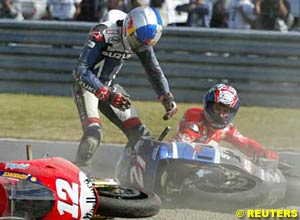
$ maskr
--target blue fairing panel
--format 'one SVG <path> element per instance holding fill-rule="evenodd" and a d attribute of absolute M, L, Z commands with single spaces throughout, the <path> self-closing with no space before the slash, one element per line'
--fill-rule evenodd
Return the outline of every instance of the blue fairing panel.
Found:
<path fill-rule="evenodd" d="M 171 155 L 172 157 L 172 147 L 169 142 L 168 144 L 162 143 L 164 144 L 161 144 L 159 151 L 158 159 L 159 157 L 159 159 L 163 159 L 170 158 Z"/>
<path fill-rule="evenodd" d="M 179 159 L 192 160 L 206 162 L 212 163 L 215 162 L 215 154 L 216 152 L 214 148 L 210 146 L 193 144 L 181 142 L 173 142 L 171 143 L 161 143 L 160 145 L 159 152 L 157 156 L 157 159 Z"/>

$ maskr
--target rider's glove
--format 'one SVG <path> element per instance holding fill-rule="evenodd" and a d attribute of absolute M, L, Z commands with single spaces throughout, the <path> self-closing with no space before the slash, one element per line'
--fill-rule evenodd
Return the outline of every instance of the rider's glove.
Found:
<path fill-rule="evenodd" d="M 112 91 L 109 87 L 103 86 L 105 87 L 101 87 L 95 94 L 95 95 L 99 100 L 103 101 L 107 101 L 113 106 L 116 108 L 117 108 L 122 111 L 124 111 L 130 108 L 131 106 L 131 101 L 127 95 L 120 93 L 119 93 Z"/>
<path fill-rule="evenodd" d="M 278 153 L 272 150 L 266 150 L 264 154 L 265 157 L 272 160 L 279 160 L 279 155 L 277 154 Z"/>
<path fill-rule="evenodd" d="M 169 119 L 175 115 L 178 109 L 176 103 L 172 94 L 171 93 L 167 93 L 167 94 L 159 96 L 159 101 L 161 101 L 164 107 L 166 112 L 164 116 L 163 117 L 164 120 L 168 120 Z"/>

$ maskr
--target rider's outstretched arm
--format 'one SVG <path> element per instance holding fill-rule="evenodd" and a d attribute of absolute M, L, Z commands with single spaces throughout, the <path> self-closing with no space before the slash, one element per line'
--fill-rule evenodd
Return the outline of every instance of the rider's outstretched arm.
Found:
<path fill-rule="evenodd" d="M 265 157 L 271 159 L 278 160 L 279 158 L 278 154 L 274 151 L 267 149 L 264 147 L 259 143 L 253 139 L 248 138 L 242 135 L 235 127 L 231 126 L 229 131 L 224 139 L 226 141 L 230 143 L 236 147 L 242 152 L 248 156 L 251 157 L 257 156 L 258 157 Z"/>

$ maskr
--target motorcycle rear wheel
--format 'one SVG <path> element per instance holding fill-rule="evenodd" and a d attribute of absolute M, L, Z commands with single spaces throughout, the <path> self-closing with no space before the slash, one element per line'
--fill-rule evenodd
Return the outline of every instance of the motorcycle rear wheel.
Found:
<path fill-rule="evenodd" d="M 99 200 L 100 206 L 96 214 L 102 216 L 110 217 L 131 218 L 139 218 L 150 217 L 156 215 L 159 211 L 161 207 L 161 201 L 159 197 L 155 194 L 142 192 L 138 190 L 132 188 L 121 186 L 115 186 L 109 187 L 97 188 L 99 196 Z"/>
<path fill-rule="evenodd" d="M 202 165 L 180 162 L 173 163 L 161 163 L 159 168 L 161 172 L 158 173 L 157 180 L 156 189 L 159 195 L 163 194 L 162 199 L 168 201 L 163 205 L 167 208 L 189 208 L 196 209 L 200 208 L 221 211 L 236 210 L 237 208 L 254 207 L 258 205 L 264 205 L 270 191 L 269 186 L 264 183 L 259 179 L 240 171 L 237 179 L 232 179 L 230 184 L 222 186 L 222 184 L 218 184 L 218 175 L 209 177 L 205 175 L 201 178 L 199 178 L 197 173 L 199 169 L 205 169 L 210 170 L 217 174 L 223 174 L 222 169 L 217 166 L 206 167 Z M 188 176 L 197 177 L 201 186 L 199 186 L 192 184 L 190 186 L 182 187 L 185 179 L 190 177 Z M 174 189 L 179 189 L 172 193 L 172 186 L 171 189 L 171 195 L 168 191 L 168 183 L 171 179 L 171 183 L 175 181 Z M 163 178 L 164 171 L 168 172 L 167 178 Z M 174 174 L 174 170 L 176 170 L 175 177 L 169 176 L 169 173 Z M 212 179 L 212 181 L 205 182 L 205 178 Z M 158 184 L 161 182 L 165 184 Z M 164 179 L 166 181 L 160 181 Z"/>
<path fill-rule="evenodd" d="M 259 205 L 266 205 L 265 198 L 267 198 L 270 191 L 267 186 L 257 179 L 253 177 L 252 181 L 256 183 L 255 185 L 247 190 L 233 192 L 235 191 L 219 192 L 203 191 L 199 189 L 195 188 L 188 188 L 182 192 L 182 198 L 189 204 L 190 208 L 196 208 L 196 206 L 208 209 L 218 210 L 222 211 L 227 210 L 235 210 L 239 208 L 255 207 Z M 196 204 L 195 201 L 199 201 Z"/>

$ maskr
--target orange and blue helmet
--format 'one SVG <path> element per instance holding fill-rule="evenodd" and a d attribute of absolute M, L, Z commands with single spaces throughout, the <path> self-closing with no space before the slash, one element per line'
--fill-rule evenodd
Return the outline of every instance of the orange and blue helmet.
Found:
<path fill-rule="evenodd" d="M 204 113 L 207 120 L 213 128 L 219 129 L 224 128 L 230 123 L 231 123 L 237 112 L 239 108 L 240 104 L 239 97 L 236 90 L 232 86 L 224 84 L 217 84 L 210 89 L 205 95 L 203 99 Z"/>
<path fill-rule="evenodd" d="M 125 18 L 123 22 L 123 26 L 122 33 L 123 41 L 126 49 L 131 50 L 135 52 L 139 52 L 144 50 L 148 47 L 155 45 L 159 40 L 162 34 L 163 29 L 162 20 L 160 15 L 157 9 L 152 8 L 145 6 L 141 7 L 138 7 L 130 11 Z"/>

